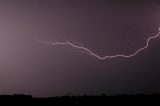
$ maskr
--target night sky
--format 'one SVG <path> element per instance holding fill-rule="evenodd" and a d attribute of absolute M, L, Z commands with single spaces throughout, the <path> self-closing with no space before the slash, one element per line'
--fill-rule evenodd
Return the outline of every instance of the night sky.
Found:
<path fill-rule="evenodd" d="M 39 40 L 53 42 L 55 41 L 60 42 L 70 41 L 76 45 L 83 46 L 91 50 L 98 55 L 102 56 L 122 54 L 127 55 L 134 53 L 138 49 L 144 46 L 149 36 L 154 36 L 158 33 L 158 29 L 160 25 L 160 2 L 157 0 L 0 0 L 0 94 L 29 94 L 35 96 L 46 97 L 50 96 L 75 95 L 82 95 L 86 94 L 91 95 L 98 95 L 103 93 L 107 95 L 122 94 L 131 94 L 144 93 L 148 94 L 158 92 L 160 92 L 160 38 L 154 39 L 150 42 L 150 47 L 133 57 L 129 58 L 124 58 L 120 57 L 102 60 L 95 58 L 84 51 L 68 46 L 50 45 L 37 41 Z"/>

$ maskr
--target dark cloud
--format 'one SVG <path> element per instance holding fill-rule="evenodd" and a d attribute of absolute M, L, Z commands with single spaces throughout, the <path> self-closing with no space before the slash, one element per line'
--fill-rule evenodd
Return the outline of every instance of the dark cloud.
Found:
<path fill-rule="evenodd" d="M 117 1 L 111 0 L 96 0 L 92 1 L 88 0 L 82 1 L 68 0 L 70 1 L 62 0 L 15 0 L 5 0 L 0 2 L 0 45 L 0 85 L 1 83 L 0 92 L 2 94 L 22 93 L 31 94 L 35 96 L 47 96 L 64 95 L 70 93 L 83 95 L 84 93 L 91 94 L 99 94 L 104 93 L 108 94 L 123 93 L 146 93 L 159 92 L 160 88 L 159 80 L 160 76 L 159 67 L 160 60 L 159 56 L 160 52 L 159 47 L 159 38 L 152 41 L 150 47 L 146 50 L 134 57 L 129 59 L 119 58 L 103 60 L 99 60 L 87 54 L 86 53 L 70 47 L 45 45 L 37 41 L 37 39 L 48 41 L 64 41 L 68 40 L 78 45 L 82 45 L 89 48 L 94 52 L 102 56 L 106 55 L 125 54 L 130 54 L 146 44 L 145 33 L 152 34 L 157 34 L 160 23 L 160 17 L 159 13 L 160 7 L 150 0 L 121 0 Z"/>

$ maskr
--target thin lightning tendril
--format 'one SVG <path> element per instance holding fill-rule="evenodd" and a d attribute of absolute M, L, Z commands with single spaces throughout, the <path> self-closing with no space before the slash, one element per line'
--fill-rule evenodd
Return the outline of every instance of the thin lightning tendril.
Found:
<path fill-rule="evenodd" d="M 149 44 L 152 39 L 155 39 L 159 37 L 160 35 L 160 26 L 159 28 L 159 32 L 154 36 L 149 37 L 146 42 L 146 45 L 143 47 L 134 52 L 133 54 L 127 55 L 120 54 L 116 55 L 112 55 L 108 56 L 109 55 L 102 57 L 96 54 L 89 49 L 85 47 L 81 46 L 78 46 L 68 41 L 64 42 L 47 42 L 39 40 L 38 41 L 46 44 L 55 45 L 53 46 L 58 45 L 66 45 L 70 46 L 74 48 L 83 50 L 89 53 L 90 55 L 102 60 L 107 59 L 116 58 L 117 57 L 130 58 L 137 55 L 137 54 L 146 49 L 149 47 Z"/>

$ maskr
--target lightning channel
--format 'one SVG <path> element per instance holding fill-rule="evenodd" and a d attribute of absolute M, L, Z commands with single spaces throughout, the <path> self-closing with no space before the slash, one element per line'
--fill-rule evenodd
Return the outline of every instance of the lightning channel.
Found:
<path fill-rule="evenodd" d="M 108 59 L 120 57 L 126 58 L 130 58 L 135 56 L 149 47 L 150 41 L 159 37 L 160 35 L 160 28 L 159 26 L 159 30 L 157 34 L 154 35 L 156 36 L 152 36 L 147 39 L 146 42 L 145 46 L 142 47 L 137 50 L 133 53 L 128 55 L 121 54 L 113 55 L 107 55 L 103 57 L 98 55 L 97 54 L 93 52 L 89 49 L 83 46 L 79 46 L 74 44 L 69 41 L 63 42 L 48 42 L 40 40 L 37 40 L 40 42 L 45 44 L 54 45 L 52 46 L 60 45 L 67 46 L 65 45 L 70 46 L 71 46 L 71 47 L 85 51 L 90 54 L 90 55 L 95 57 L 95 58 L 103 60 Z"/>

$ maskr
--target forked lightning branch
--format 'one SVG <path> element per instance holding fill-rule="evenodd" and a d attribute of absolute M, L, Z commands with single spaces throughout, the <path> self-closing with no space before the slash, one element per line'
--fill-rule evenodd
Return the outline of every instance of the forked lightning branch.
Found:
<path fill-rule="evenodd" d="M 116 58 L 117 57 L 130 58 L 137 55 L 138 54 L 146 49 L 150 46 L 150 41 L 155 39 L 159 37 L 160 35 L 160 26 L 157 34 L 154 35 L 156 36 L 152 36 L 147 39 L 146 42 L 145 46 L 142 47 L 138 49 L 134 52 L 131 54 L 127 55 L 123 54 L 111 55 L 107 55 L 103 57 L 98 55 L 90 50 L 90 49 L 83 46 L 80 46 L 76 45 L 73 43 L 69 41 L 63 42 L 48 42 L 40 40 L 37 40 L 42 43 L 47 44 L 54 46 L 59 46 L 57 45 L 66 46 L 70 46 L 77 49 L 84 51 L 85 51 L 90 54 L 90 55 L 95 57 L 95 58 L 103 60 L 106 59 Z"/>

